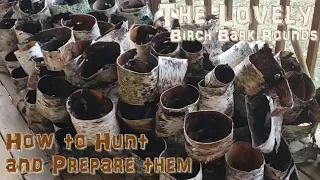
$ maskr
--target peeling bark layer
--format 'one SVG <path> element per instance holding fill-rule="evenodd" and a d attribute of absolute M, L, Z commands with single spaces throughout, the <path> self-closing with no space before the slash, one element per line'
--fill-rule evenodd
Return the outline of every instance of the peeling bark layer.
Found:
<path fill-rule="evenodd" d="M 227 153 L 225 158 L 226 160 L 226 179 L 229 180 L 263 180 L 264 178 L 264 167 L 265 163 L 263 153 L 262 153 L 258 150 L 254 149 L 249 143 L 241 142 L 235 142 L 237 143 L 233 144 Z"/>
<path fill-rule="evenodd" d="M 148 60 L 148 61 L 153 67 L 151 71 L 146 73 L 139 73 L 125 68 L 124 65 L 131 59 L 135 58 L 137 51 L 136 49 L 132 49 L 119 56 L 117 62 L 118 81 L 120 86 L 119 90 L 119 94 L 122 100 L 127 103 L 133 105 L 142 105 L 148 102 L 154 101 L 156 92 L 156 86 L 158 81 L 159 67 L 157 60 L 154 56 L 151 55 Z"/>
<path fill-rule="evenodd" d="M 291 142 L 298 141 L 304 138 L 309 137 L 309 136 L 311 133 L 313 128 L 313 124 L 302 124 L 300 125 L 284 125 L 282 131 L 283 135 L 288 142 Z"/>
<path fill-rule="evenodd" d="M 186 114 L 197 110 L 198 106 L 199 98 L 200 97 L 199 92 L 197 88 L 191 85 L 187 85 L 186 87 L 182 86 L 177 86 L 167 90 L 161 95 L 158 110 L 156 116 L 156 132 L 158 136 L 165 137 L 175 136 L 183 133 L 183 121 Z"/>
<path fill-rule="evenodd" d="M 8 53 L 5 57 L 5 62 L 6 66 L 8 69 L 10 73 L 11 74 L 13 70 L 21 66 L 18 60 L 14 54 L 14 53 L 17 49 L 14 50 Z"/>
<path fill-rule="evenodd" d="M 158 180 L 177 180 L 181 179 L 188 180 L 202 180 L 203 176 L 202 169 L 202 165 L 199 163 L 195 161 L 192 161 L 192 165 L 191 169 L 192 173 L 180 173 L 182 174 L 176 173 L 170 173 L 166 172 L 164 173 L 160 173 L 160 179 Z M 175 158 L 173 159 L 182 158 L 185 160 L 188 156 L 188 155 L 184 149 L 168 148 L 161 153 L 160 157 L 167 159 L 168 158 Z"/>
<path fill-rule="evenodd" d="M 57 15 L 63 13 L 70 13 L 74 14 L 81 13 L 86 13 L 90 11 L 91 9 L 90 5 L 88 1 L 89 0 L 66 0 L 68 1 L 62 0 L 54 0 L 53 4 L 50 7 L 50 11 L 52 14 L 52 16 Z M 68 4 L 65 4 L 66 3 Z"/>
<path fill-rule="evenodd" d="M 11 51 L 17 48 L 17 42 L 16 37 L 14 33 L 14 27 L 16 20 L 17 19 L 4 19 L 0 21 L 0 72 L 6 72 L 8 71 L 5 64 L 5 56 Z"/>
<path fill-rule="evenodd" d="M 207 163 L 223 157 L 229 149 L 233 143 L 233 123 L 231 119 L 227 116 L 219 112 L 213 111 L 198 111 L 187 114 L 184 121 L 184 135 L 186 140 L 185 145 L 186 150 L 189 156 L 198 161 L 202 163 Z"/>
<path fill-rule="evenodd" d="M 36 22 L 23 22 L 19 23 L 18 21 L 18 25 L 17 25 L 14 30 L 17 38 L 18 43 L 21 44 L 27 39 L 33 35 L 42 31 L 42 28 L 40 23 Z"/>
<path fill-rule="evenodd" d="M 46 75 L 41 78 L 38 84 L 37 93 L 37 95 L 36 100 L 37 98 L 36 106 L 40 113 L 46 118 L 52 121 L 53 122 L 64 122 L 65 118 L 69 115 L 67 110 L 66 107 L 66 101 L 69 95 L 75 91 L 76 90 L 74 87 L 61 77 L 54 77 L 50 75 Z"/>
<path fill-rule="evenodd" d="M 111 136 L 116 136 L 120 133 L 120 129 L 115 115 L 115 108 L 111 100 L 105 97 L 100 93 L 94 90 L 90 90 L 85 94 L 89 93 L 87 98 L 83 93 L 84 90 L 78 90 L 71 95 L 68 99 L 66 105 L 67 103 L 67 108 L 71 118 L 73 124 L 78 133 L 84 134 L 87 138 L 88 146 L 94 146 L 96 142 L 96 138 L 95 134 L 98 132 L 109 132 Z M 101 114 L 90 114 L 94 111 L 87 111 L 89 107 L 92 110 L 92 108 L 96 109 L 96 112 Z M 89 94 L 94 99 L 89 98 Z M 91 102 L 98 102 L 96 104 Z M 82 111 L 81 108 L 85 108 Z M 96 108 L 91 106 L 96 106 Z"/>

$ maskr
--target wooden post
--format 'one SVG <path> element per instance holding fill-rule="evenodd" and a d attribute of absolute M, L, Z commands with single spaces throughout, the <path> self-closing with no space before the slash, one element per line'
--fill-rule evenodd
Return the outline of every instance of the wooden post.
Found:
<path fill-rule="evenodd" d="M 170 3 L 176 3 L 176 0 L 169 0 Z"/>
<path fill-rule="evenodd" d="M 193 0 L 186 0 L 186 5 L 193 5 Z"/>
<path fill-rule="evenodd" d="M 204 0 L 204 7 L 205 5 L 207 15 L 210 15 L 212 12 L 212 0 Z"/>
<path fill-rule="evenodd" d="M 282 38 L 282 40 L 276 42 L 276 46 L 275 53 L 276 54 L 281 51 L 284 50 L 285 46 L 285 42 Z M 290 4 L 290 0 L 280 0 L 280 4 L 283 8 L 284 14 L 286 17 L 286 6 L 289 6 Z M 283 20 L 283 24 L 281 24 L 278 26 L 278 30 L 282 32 L 285 31 L 286 31 L 287 27 L 285 23 L 285 17 Z"/>
<path fill-rule="evenodd" d="M 316 65 L 317 55 L 319 47 L 319 36 L 317 40 L 318 41 L 314 41 L 310 40 L 309 43 L 307 58 L 307 60 L 306 60 L 309 71 L 312 78 L 314 77 L 315 67 Z M 314 30 L 320 32 L 320 0 L 316 0 L 315 6 L 314 9 L 313 21 L 312 24 L 311 31 Z"/>
<path fill-rule="evenodd" d="M 233 0 L 226 0 L 224 1 L 226 8 L 227 6 L 227 20 L 232 20 L 232 14 L 233 4 Z"/>
<path fill-rule="evenodd" d="M 161 0 L 149 0 L 149 3 L 152 13 L 156 13 L 154 12 L 158 11 L 159 7 L 159 5 L 161 2 Z"/>
<path fill-rule="evenodd" d="M 257 21 L 254 14 L 253 6 L 259 6 L 259 0 L 250 0 L 250 4 L 251 14 L 252 22 L 249 26 L 249 30 L 251 30 L 255 31 L 255 33 L 254 38 L 257 39 L 258 21 L 257 23 Z"/>

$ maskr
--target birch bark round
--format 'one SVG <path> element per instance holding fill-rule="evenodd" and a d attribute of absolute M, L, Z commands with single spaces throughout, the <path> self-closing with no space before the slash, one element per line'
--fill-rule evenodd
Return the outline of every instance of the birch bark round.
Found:
<path fill-rule="evenodd" d="M 203 70 L 203 46 L 201 42 L 197 41 L 183 41 L 181 45 L 181 54 L 182 58 L 188 59 L 189 66 L 188 67 L 188 68 L 191 73 L 195 73 L 199 72 Z"/>
<path fill-rule="evenodd" d="M 97 2 L 96 0 L 92 6 L 92 9 L 98 12 L 102 12 L 109 17 L 113 14 L 115 14 L 117 10 L 118 6 L 117 0 L 97 0 Z M 111 5 L 111 7 L 107 7 L 106 3 L 109 2 L 111 3 L 107 5 Z"/>
<path fill-rule="evenodd" d="M 32 60 L 32 59 L 36 58 L 40 58 L 44 56 L 43 55 L 41 49 L 39 45 L 36 41 L 31 41 L 21 49 L 17 51 L 14 52 L 21 66 L 25 71 L 28 75 L 31 75 L 34 69 L 34 64 Z"/>
<path fill-rule="evenodd" d="M 169 57 L 178 58 L 178 57 L 180 53 L 180 47 L 178 43 L 171 42 L 170 37 L 170 32 L 162 32 L 153 37 L 151 41 L 151 53 L 158 57 L 159 56 L 167 56 Z M 166 42 L 169 45 L 170 49 L 168 48 L 169 51 L 167 52 L 163 52 L 163 47 Z"/>
<path fill-rule="evenodd" d="M 26 104 L 26 116 L 29 123 L 35 122 L 38 123 L 44 122 L 42 121 L 46 119 L 39 113 L 39 112 L 36 107 L 36 90 L 28 90 L 25 96 L 24 100 Z"/>
<path fill-rule="evenodd" d="M 68 27 L 71 28 L 73 27 L 73 32 L 75 40 L 78 41 L 94 40 L 101 36 L 99 26 L 98 26 L 96 18 L 94 16 L 87 14 L 70 14 L 71 20 L 66 21 L 63 25 Z"/>
<path fill-rule="evenodd" d="M 263 180 L 264 178 L 264 167 L 265 163 L 263 154 L 258 150 L 254 149 L 249 143 L 243 142 L 236 142 L 236 143 L 232 145 L 228 152 L 227 152 L 225 157 L 226 161 L 226 180 Z"/>
<path fill-rule="evenodd" d="M 27 88 L 28 75 L 25 72 L 22 67 L 20 67 L 15 69 L 14 69 L 11 74 L 11 78 L 13 81 L 13 82 L 17 89 L 17 92 L 21 92 L 19 91 L 23 90 Z"/>
<path fill-rule="evenodd" d="M 46 75 L 41 78 L 38 84 L 37 93 L 37 98 L 36 106 L 40 113 L 46 118 L 50 120 L 55 123 L 56 122 L 64 122 L 66 117 L 68 117 L 68 112 L 66 108 L 66 101 L 68 97 L 75 89 L 73 86 L 63 79 L 59 77 L 55 77 L 48 75 Z M 59 87 L 59 89 L 56 88 Z"/>
<path fill-rule="evenodd" d="M 151 102 L 155 99 L 156 87 L 158 80 L 159 67 L 156 57 L 150 56 L 149 62 L 153 64 L 154 68 L 150 72 L 146 73 L 139 73 L 123 68 L 124 64 L 130 59 L 134 58 L 137 53 L 137 49 L 131 49 L 118 57 L 117 63 L 118 81 L 120 86 L 119 91 L 119 95 L 123 101 L 129 104 L 134 105 L 142 105 L 147 102 Z"/>
<path fill-rule="evenodd" d="M 196 111 L 198 112 L 193 112 L 186 115 L 184 121 L 184 129 L 185 145 L 186 151 L 190 157 L 202 163 L 207 163 L 223 157 L 229 149 L 233 143 L 233 123 L 231 119 L 227 116 L 219 112 L 213 111 Z M 197 123 L 198 124 L 204 123 L 208 119 L 204 119 L 204 117 L 215 118 L 220 117 L 219 123 L 225 123 L 226 127 L 219 127 L 221 128 L 226 128 L 222 130 L 228 135 L 217 141 L 207 142 L 199 142 L 195 140 L 190 137 L 191 133 L 191 128 L 195 127 Z"/>
<path fill-rule="evenodd" d="M 4 61 L 5 60 L 5 56 L 11 51 L 17 48 L 17 42 L 16 37 L 13 30 L 16 20 L 17 19 L 2 19 L 0 23 L 0 71 L 5 72 L 7 72 L 7 68 Z"/>
<path fill-rule="evenodd" d="M 234 94 L 233 96 L 234 90 L 234 85 L 230 84 L 224 87 L 212 88 L 204 87 L 204 80 L 203 80 L 199 82 L 200 99 L 199 102 L 199 110 L 211 110 L 220 112 L 225 114 L 230 117 L 232 117 L 234 113 Z"/>
<path fill-rule="evenodd" d="M 232 68 L 228 65 L 227 64 L 225 65 L 219 64 L 221 65 L 218 65 L 211 71 L 205 76 L 205 86 L 208 87 L 224 87 L 228 85 L 233 82 L 235 78 L 235 74 Z"/>
<path fill-rule="evenodd" d="M 99 132 L 101 133 L 106 132 L 110 133 L 110 136 L 115 136 L 119 135 L 120 131 L 120 130 L 115 114 L 115 108 L 113 104 L 109 98 L 104 99 L 106 98 L 100 93 L 98 93 L 92 90 L 90 92 L 96 96 L 96 97 L 101 103 L 105 104 L 104 106 L 112 107 L 110 111 L 104 116 L 98 119 L 79 119 L 73 116 L 72 112 L 71 105 L 75 98 L 80 94 L 82 90 L 79 90 L 75 92 L 68 98 L 66 105 L 67 103 L 67 108 L 71 118 L 73 124 L 78 133 L 84 134 L 87 138 L 88 146 L 95 146 L 96 140 L 96 133 Z"/>
<path fill-rule="evenodd" d="M 158 109 L 156 116 L 156 128 L 155 130 L 158 136 L 164 137 L 177 136 L 183 133 L 183 125 L 184 117 L 186 114 L 197 110 L 199 101 L 199 90 L 195 87 L 191 85 L 187 85 L 186 87 L 181 86 L 177 86 L 169 89 L 163 93 L 160 97 L 160 101 Z M 179 101 L 182 102 L 182 100 L 187 101 L 182 104 L 179 103 L 179 106 L 177 106 Z"/>
<path fill-rule="evenodd" d="M 146 61 L 149 57 L 149 55 L 151 51 L 151 41 L 148 42 L 144 44 L 138 44 L 136 43 L 137 41 L 138 32 L 139 28 L 148 29 L 146 28 L 155 30 L 152 26 L 146 25 L 133 25 L 130 30 L 129 33 L 129 37 L 131 41 L 134 45 L 133 45 L 137 50 L 137 57 L 141 59 L 142 60 Z"/>
<path fill-rule="evenodd" d="M 153 22 L 153 15 L 150 9 L 149 8 L 148 4 L 144 5 L 143 7 L 135 8 L 124 8 L 129 6 L 129 1 L 127 0 L 120 4 L 117 12 L 118 14 L 127 18 L 128 20 L 128 26 L 130 27 L 134 24 L 150 24 L 150 26 Z"/>
<path fill-rule="evenodd" d="M 33 35 L 41 31 L 42 30 L 41 25 L 40 23 L 32 22 L 22 22 L 16 26 L 14 30 L 17 38 L 18 43 L 20 44 L 24 43 L 22 42 L 27 39 Z"/>
<path fill-rule="evenodd" d="M 5 56 L 5 63 L 10 73 L 11 74 L 13 70 L 21 66 L 18 60 L 14 54 L 14 52 L 17 50 L 14 50 L 10 52 Z"/>
<path fill-rule="evenodd" d="M 50 10 L 52 14 L 52 16 L 57 15 L 63 13 L 70 13 L 74 14 L 81 13 L 86 13 L 90 11 L 91 9 L 90 5 L 88 1 L 89 0 L 76 0 L 75 3 L 71 4 L 69 4 L 69 3 L 65 5 L 61 4 L 58 2 L 56 2 L 60 0 L 55 0 L 51 6 L 50 5 Z M 61 1 L 59 2 L 63 2 L 65 1 Z"/>
<path fill-rule="evenodd" d="M 16 13 L 18 16 L 19 17 L 25 21 L 38 22 L 47 17 L 49 17 L 51 16 L 49 8 L 46 0 L 43 0 L 43 9 L 34 14 L 26 13 L 20 8 L 23 7 L 23 4 L 20 4 L 24 1 L 18 1 L 18 2 L 15 8 L 14 8 Z M 24 5 L 27 6 L 27 3 Z M 32 0 L 31 3 L 33 3 Z"/>

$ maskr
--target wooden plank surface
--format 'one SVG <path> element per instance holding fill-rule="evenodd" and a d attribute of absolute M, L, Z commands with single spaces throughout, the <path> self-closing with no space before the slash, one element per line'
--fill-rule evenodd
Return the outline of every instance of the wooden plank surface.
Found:
<path fill-rule="evenodd" d="M 297 166 L 298 170 L 302 172 L 304 174 L 309 178 L 312 180 L 319 180 L 320 178 L 320 166 L 318 164 L 311 162 L 307 162 L 305 163 L 297 164 Z"/>
<path fill-rule="evenodd" d="M 319 47 L 319 36 L 317 41 L 314 41 L 310 40 L 309 43 L 308 52 L 306 61 L 311 77 L 314 77 L 315 68 L 316 64 Z M 312 24 L 311 31 L 314 30 L 320 32 L 320 1 L 318 0 L 316 0 L 315 6 L 314 9 L 313 21 Z"/>
<path fill-rule="evenodd" d="M 253 6 L 259 6 L 259 0 L 250 0 L 250 6 L 251 12 L 252 22 L 249 26 L 249 30 L 252 30 L 256 32 L 254 38 L 257 39 L 258 21 L 257 23 L 257 21 L 254 14 Z"/>
<path fill-rule="evenodd" d="M 212 14 L 212 0 L 205 0 L 204 3 L 205 9 L 206 7 L 206 13 L 209 14 L 207 15 Z"/>
<path fill-rule="evenodd" d="M 32 134 L 31 130 L 30 130 L 25 121 L 18 110 L 17 109 L 12 103 L 11 99 L 9 97 L 7 92 L 4 87 L 0 84 L 0 115 L 1 113 L 0 120 L 0 125 L 1 123 L 0 129 L 1 135 L 5 138 L 8 133 L 13 133 L 20 132 L 23 134 Z M 38 157 L 43 159 L 45 163 L 49 163 L 49 158 L 46 156 L 44 152 L 40 150 L 38 146 L 35 146 L 35 148 L 30 150 L 22 149 L 21 151 L 15 150 L 11 150 L 11 152 L 14 158 L 18 159 L 19 158 L 26 158 L 31 159 L 35 157 Z"/>
<path fill-rule="evenodd" d="M 186 5 L 193 5 L 193 0 L 184 0 L 186 1 Z"/>
<path fill-rule="evenodd" d="M 64 180 L 61 177 L 57 176 L 53 176 L 51 172 L 52 164 L 50 163 L 44 165 L 44 169 L 43 173 L 37 174 L 33 173 L 29 173 L 24 175 L 25 180 Z"/>
<path fill-rule="evenodd" d="M 279 40 L 281 41 L 277 41 L 276 44 L 275 54 L 276 54 L 281 51 L 284 50 L 285 46 L 285 41 L 283 40 Z M 280 0 L 280 5 L 282 6 L 284 10 L 284 14 L 286 15 L 286 8 L 284 7 L 289 6 L 290 6 L 290 0 Z M 279 31 L 286 31 L 287 29 L 287 27 L 285 23 L 285 21 L 283 18 L 283 24 L 279 25 L 278 28 Z"/>
<path fill-rule="evenodd" d="M 6 146 L 4 141 L 0 135 L 0 175 L 1 175 L 0 179 L 9 180 L 23 180 L 23 179 L 20 173 L 8 173 L 6 169 L 6 160 L 12 158 L 11 154 L 6 150 Z"/>
<path fill-rule="evenodd" d="M 224 3 L 227 8 L 226 12 L 227 16 L 226 14 L 227 20 L 232 20 L 232 16 L 233 12 L 232 13 L 233 5 L 233 0 L 224 0 Z"/>

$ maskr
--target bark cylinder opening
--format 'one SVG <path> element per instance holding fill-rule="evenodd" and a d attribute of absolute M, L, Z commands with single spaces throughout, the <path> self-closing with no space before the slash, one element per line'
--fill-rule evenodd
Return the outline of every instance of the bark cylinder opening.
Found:
<path fill-rule="evenodd" d="M 262 153 L 258 150 L 253 148 L 249 143 L 243 142 L 235 142 L 237 143 L 233 144 L 227 153 L 225 158 L 226 160 L 226 170 L 227 168 L 226 179 L 229 180 L 241 180 L 246 179 L 263 180 L 264 178 L 264 165 L 265 163 L 263 153 Z"/>
<path fill-rule="evenodd" d="M 228 65 L 218 65 L 210 72 L 205 77 L 205 83 L 206 87 L 222 87 L 227 85 L 233 82 L 235 78 L 235 74 L 232 68 Z"/>
<path fill-rule="evenodd" d="M 195 161 L 191 160 L 191 162 L 189 165 L 192 166 L 187 168 L 190 168 L 191 172 L 180 173 L 176 173 L 168 172 L 160 173 L 160 180 L 202 180 L 203 177 L 202 168 L 201 164 Z M 186 163 L 188 156 L 188 155 L 185 150 L 185 149 L 168 148 L 161 153 L 160 158 L 171 159 L 175 159 L 176 161 L 174 162 L 176 166 L 176 168 L 180 168 L 177 162 L 178 157 L 179 158 L 182 158 Z"/>
<path fill-rule="evenodd" d="M 233 94 L 234 90 L 234 86 L 232 83 L 224 87 L 213 88 L 205 87 L 205 81 L 203 80 L 201 81 L 200 81 L 198 85 L 200 94 L 199 107 L 200 110 L 211 110 L 220 112 L 225 114 L 230 117 L 232 117 L 234 113 L 234 96 Z"/>
<path fill-rule="evenodd" d="M 25 72 L 22 67 L 21 67 L 14 69 L 11 74 L 11 77 L 15 86 L 17 87 L 17 91 L 20 92 L 22 90 L 26 89 L 27 87 L 28 76 Z"/>
<path fill-rule="evenodd" d="M 94 11 L 92 11 L 86 14 L 88 14 L 94 16 L 99 23 L 99 21 L 102 22 L 109 22 L 109 17 L 107 16 L 102 12 Z"/>
<path fill-rule="evenodd" d="M 170 35 L 171 37 L 170 32 L 163 32 L 154 36 L 152 40 L 151 41 L 151 53 L 158 57 L 159 56 L 164 56 L 177 58 L 179 55 L 180 51 L 180 47 L 178 43 L 172 42 L 171 43 Z"/>
<path fill-rule="evenodd" d="M 5 57 L 5 63 L 10 73 L 11 74 L 13 70 L 21 66 L 19 62 L 14 53 L 17 49 L 14 50 L 8 53 Z"/>
<path fill-rule="evenodd" d="M 70 84 L 62 77 L 55 77 L 51 75 L 46 75 L 41 78 L 38 84 L 37 93 L 37 99 L 36 106 L 40 113 L 46 118 L 52 121 L 53 122 L 64 122 L 66 118 L 69 114 L 66 108 L 66 101 L 70 94 L 72 94 L 76 89 L 75 87 Z"/>
<path fill-rule="evenodd" d="M 92 6 L 93 10 L 100 12 L 102 12 L 106 15 L 110 17 L 112 13 L 113 14 L 116 13 L 117 9 L 117 2 L 114 0 L 97 0 L 97 2 L 96 0 Z"/>
<path fill-rule="evenodd" d="M 40 32 L 41 30 L 42 32 L 42 27 L 40 23 L 32 22 L 23 22 L 19 23 L 18 21 L 18 25 L 15 28 L 15 33 L 17 37 L 18 43 L 21 44 L 23 43 L 23 41 L 35 34 Z"/>
<path fill-rule="evenodd" d="M 96 132 L 109 132 L 111 136 L 115 136 L 120 133 L 120 129 L 117 121 L 115 115 L 115 108 L 111 100 L 103 95 L 102 93 L 92 90 L 78 90 L 68 97 L 67 104 L 67 108 L 71 118 L 73 124 L 78 133 L 84 134 L 87 138 L 88 146 L 94 146 L 96 142 Z"/>
<path fill-rule="evenodd" d="M 197 88 L 191 85 L 184 86 L 177 86 L 169 89 L 163 93 L 160 98 L 160 101 L 156 117 L 156 131 L 157 135 L 163 137 L 167 137 L 179 135 L 183 135 L 183 124 L 184 118 L 186 114 L 197 110 L 198 106 L 199 98 L 200 97 L 199 92 Z"/>
<path fill-rule="evenodd" d="M 26 114 L 28 123 L 36 122 L 37 123 L 42 123 L 45 119 L 39 112 L 36 107 L 36 90 L 29 89 L 25 95 L 24 100 L 26 104 Z"/>
<path fill-rule="evenodd" d="M 148 59 L 148 61 L 144 61 L 136 58 L 137 53 L 137 49 L 131 49 L 118 57 L 117 62 L 118 81 L 120 86 L 119 91 L 119 95 L 123 101 L 129 104 L 134 105 L 143 105 L 147 102 L 151 102 L 155 100 L 157 82 L 158 82 L 159 71 L 159 67 L 157 59 L 151 55 Z"/>
<path fill-rule="evenodd" d="M 231 119 L 227 116 L 219 112 L 213 111 L 198 111 L 196 112 L 191 112 L 185 116 L 184 125 L 185 148 L 189 156 L 203 163 L 207 163 L 218 159 L 224 156 L 229 149 L 233 142 L 233 123 Z"/>
<path fill-rule="evenodd" d="M 203 70 L 203 46 L 201 42 L 199 41 L 183 41 L 181 47 L 181 54 L 182 58 L 184 58 L 188 59 L 189 66 L 188 68 L 191 73 L 196 73 Z"/>
<path fill-rule="evenodd" d="M 51 40 L 51 41 L 41 46 L 42 51 L 44 55 L 44 61 L 48 70 L 53 71 L 62 71 L 63 69 L 64 64 L 61 59 L 60 57 L 60 53 L 59 48 L 61 48 L 64 44 L 64 42 L 59 40 Z"/>

